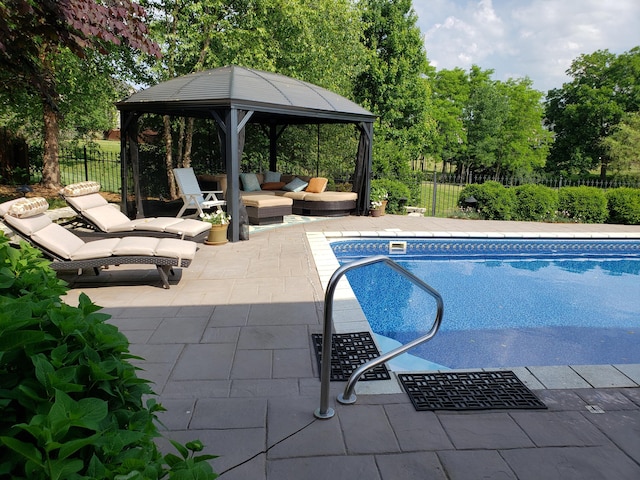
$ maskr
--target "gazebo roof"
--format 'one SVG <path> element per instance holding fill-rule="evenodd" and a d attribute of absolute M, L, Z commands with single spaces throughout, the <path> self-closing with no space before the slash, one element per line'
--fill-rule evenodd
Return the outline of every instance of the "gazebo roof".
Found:
<path fill-rule="evenodd" d="M 375 115 L 353 102 L 335 93 L 315 85 L 275 73 L 261 71 L 239 66 L 226 66 L 219 68 L 195 73 L 172 79 L 136 93 L 116 104 L 119 110 L 195 117 L 210 117 L 210 111 L 231 108 L 254 111 L 251 122 L 263 122 L 267 120 L 285 124 L 302 123 L 353 123 L 358 121 L 371 122 L 375 120 Z"/>

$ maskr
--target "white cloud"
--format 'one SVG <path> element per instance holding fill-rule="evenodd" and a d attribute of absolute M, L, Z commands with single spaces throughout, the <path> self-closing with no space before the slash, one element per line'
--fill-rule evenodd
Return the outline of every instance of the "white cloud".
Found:
<path fill-rule="evenodd" d="M 579 55 L 605 49 L 615 53 L 622 53 L 640 44 L 640 1 L 634 0 L 601 1 L 597 0 L 414 0 L 414 7 L 419 19 L 418 23 L 424 35 L 427 55 L 432 64 L 439 69 L 463 68 L 467 70 L 474 64 L 482 68 L 495 70 L 494 78 L 501 80 L 529 76 L 534 82 L 534 87 L 546 93 L 548 89 L 561 87 L 567 79 L 565 72 Z"/>

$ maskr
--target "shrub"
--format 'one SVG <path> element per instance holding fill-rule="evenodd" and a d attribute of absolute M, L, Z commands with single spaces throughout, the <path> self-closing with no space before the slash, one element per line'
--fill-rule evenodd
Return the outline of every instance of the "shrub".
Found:
<path fill-rule="evenodd" d="M 608 217 L 607 202 L 604 191 L 596 187 L 580 186 L 578 187 L 564 187 L 558 190 L 558 210 L 561 215 L 583 223 L 604 223 Z"/>
<path fill-rule="evenodd" d="M 384 190 L 388 194 L 386 210 L 389 213 L 403 213 L 403 201 L 405 202 L 411 198 L 411 193 L 409 187 L 400 181 L 399 180 L 383 179 L 375 179 L 371 181 L 371 190 Z"/>
<path fill-rule="evenodd" d="M 6 237 L 0 235 L 0 403 L 2 410 L 0 425 L 0 477 L 17 479 L 160 479 L 169 475 L 173 478 L 217 478 L 206 460 L 216 457 L 207 455 L 193 456 L 203 448 L 198 440 L 184 445 L 171 441 L 181 456 L 160 454 L 153 440 L 159 433 L 155 423 L 155 414 L 163 408 L 150 397 L 143 406 L 143 397 L 152 394 L 148 381 L 137 377 L 126 337 L 114 326 L 104 322 L 109 318 L 82 293 L 77 307 L 66 305 L 59 297 L 68 290 L 36 250 L 24 244 L 18 249 L 10 246 Z"/>
<path fill-rule="evenodd" d="M 508 220 L 512 220 L 515 201 L 515 197 L 514 190 L 506 188 L 498 182 L 494 181 L 489 181 L 481 184 L 471 184 L 464 187 L 459 194 L 458 204 L 462 207 L 466 206 L 466 200 L 472 196 L 477 200 L 476 209 L 481 215 L 483 219 Z"/>
<path fill-rule="evenodd" d="M 608 190 L 605 195 L 606 195 L 608 210 L 608 216 L 607 223 L 613 223 L 635 225 L 640 224 L 640 189 L 636 189 L 624 187 Z"/>
<path fill-rule="evenodd" d="M 558 195 L 557 191 L 543 185 L 527 184 L 514 187 L 515 199 L 514 214 L 513 219 L 523 221 L 538 221 L 551 220 L 555 215 L 558 205 Z"/>

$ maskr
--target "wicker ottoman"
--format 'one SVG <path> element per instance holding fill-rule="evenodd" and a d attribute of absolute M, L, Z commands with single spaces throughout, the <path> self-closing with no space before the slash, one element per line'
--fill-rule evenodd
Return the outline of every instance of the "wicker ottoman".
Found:
<path fill-rule="evenodd" d="M 264 225 L 278 223 L 283 223 L 283 215 L 291 215 L 293 202 L 291 198 L 273 195 L 258 195 L 243 194 L 242 201 L 246 208 L 250 224 L 255 225 Z"/>

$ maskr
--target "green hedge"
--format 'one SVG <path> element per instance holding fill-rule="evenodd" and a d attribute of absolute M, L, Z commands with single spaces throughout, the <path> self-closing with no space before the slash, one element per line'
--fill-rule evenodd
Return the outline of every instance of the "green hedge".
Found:
<path fill-rule="evenodd" d="M 464 187 L 459 194 L 458 204 L 462 207 L 467 206 L 467 200 L 471 197 L 475 198 L 476 202 L 475 207 L 484 219 L 501 220 L 511 220 L 514 214 L 515 200 L 515 194 L 513 189 L 508 189 L 498 182 L 493 181 L 489 181 L 481 184 L 471 184 Z"/>
<path fill-rule="evenodd" d="M 640 189 L 636 189 L 624 187 L 608 190 L 606 194 L 608 210 L 608 223 L 636 225 L 640 224 Z"/>
<path fill-rule="evenodd" d="M 526 184 L 514 187 L 515 195 L 514 220 L 527 221 L 547 221 L 551 220 L 555 217 L 558 206 L 558 191 L 544 185 Z"/>
<path fill-rule="evenodd" d="M 564 187 L 558 190 L 558 208 L 560 215 L 578 222 L 585 223 L 603 223 L 608 219 L 607 199 L 603 190 L 596 187 L 581 186 L 577 187 Z"/>
<path fill-rule="evenodd" d="M 563 187 L 557 190 L 541 185 L 527 184 L 514 187 L 505 187 L 498 182 L 491 181 L 480 184 L 468 184 L 459 192 L 458 205 L 464 209 L 472 207 L 468 201 L 472 196 L 475 200 L 473 206 L 482 219 L 500 220 L 543 221 L 557 221 L 562 219 L 585 223 L 595 223 L 640 224 L 640 189 L 622 187 L 605 191 L 599 188 L 586 186 L 572 187 Z"/>
<path fill-rule="evenodd" d="M 409 187 L 399 180 L 385 179 L 375 179 L 371 181 L 371 189 L 381 189 L 386 191 L 388 195 L 386 210 L 387 213 L 396 213 L 398 214 L 403 213 L 402 202 L 409 201 L 412 197 L 411 192 Z"/>

